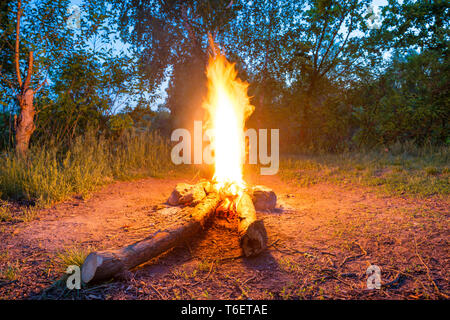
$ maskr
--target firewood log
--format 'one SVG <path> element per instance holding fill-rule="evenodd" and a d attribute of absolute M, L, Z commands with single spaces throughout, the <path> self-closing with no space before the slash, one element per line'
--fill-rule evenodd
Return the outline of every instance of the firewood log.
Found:
<path fill-rule="evenodd" d="M 267 187 L 256 185 L 258 186 L 253 186 L 251 189 L 251 196 L 256 210 L 261 211 L 267 211 L 273 210 L 276 206 L 277 198 L 275 192 L 271 189 Z"/>
<path fill-rule="evenodd" d="M 187 205 L 194 206 L 201 202 L 206 196 L 205 188 L 205 183 L 201 182 L 194 185 L 192 185 L 185 183 L 178 183 L 168 199 L 168 204 L 173 205 L 178 205 L 182 204 Z"/>
<path fill-rule="evenodd" d="M 240 244 L 243 250 L 244 255 L 248 257 L 256 255 L 262 252 L 266 248 L 267 242 L 267 234 L 262 220 L 257 220 L 255 208 L 251 198 L 248 193 L 244 193 L 239 200 L 237 204 L 238 224 L 238 230 L 240 238 Z"/>
<path fill-rule="evenodd" d="M 133 268 L 151 259 L 176 246 L 199 232 L 214 214 L 216 208 L 220 201 L 219 196 L 215 193 L 211 193 L 205 198 L 195 207 L 186 207 L 180 210 L 178 219 L 170 226 L 166 230 L 159 231 L 144 239 L 121 249 L 100 251 L 90 253 L 85 260 L 82 267 L 82 281 L 85 283 L 96 282 L 109 279 L 124 274 L 128 270 Z"/>

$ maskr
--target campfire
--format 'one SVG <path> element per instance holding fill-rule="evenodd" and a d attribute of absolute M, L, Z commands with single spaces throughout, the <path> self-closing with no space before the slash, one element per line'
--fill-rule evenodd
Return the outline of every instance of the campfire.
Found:
<path fill-rule="evenodd" d="M 203 106 L 207 114 L 206 126 L 210 133 L 211 148 L 214 152 L 214 177 L 210 180 L 202 180 L 194 185 L 183 183 L 177 185 L 166 202 L 170 205 L 179 207 L 177 222 L 142 240 L 121 249 L 93 252 L 87 257 L 82 267 L 82 279 L 85 283 L 103 280 L 118 276 L 176 246 L 205 228 L 213 218 L 231 220 L 236 222 L 243 254 L 247 257 L 254 256 L 266 249 L 267 237 L 263 222 L 257 219 L 256 210 L 272 210 L 276 204 L 276 194 L 271 190 L 262 186 L 248 186 L 243 179 L 243 167 L 246 153 L 245 146 L 245 122 L 254 110 L 247 93 L 248 84 L 239 79 L 234 64 L 230 64 L 210 38 L 211 52 L 207 69 L 208 93 Z"/>

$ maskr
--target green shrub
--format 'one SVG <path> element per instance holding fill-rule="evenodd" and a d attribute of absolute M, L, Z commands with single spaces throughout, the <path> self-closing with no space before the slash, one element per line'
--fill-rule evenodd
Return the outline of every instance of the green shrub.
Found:
<path fill-rule="evenodd" d="M 137 133 L 129 131 L 117 139 L 106 139 L 90 133 L 76 139 L 72 146 L 65 150 L 54 144 L 47 146 L 34 146 L 30 151 L 27 159 L 18 158 L 13 152 L 8 152 L 0 156 L 0 193 L 5 198 L 26 200 L 46 205 L 54 202 L 63 200 L 74 194 L 86 195 L 98 186 L 116 179 L 127 179 L 148 176 L 156 176 L 161 174 L 171 167 L 169 144 L 156 133 Z"/>
<path fill-rule="evenodd" d="M 90 248 L 85 249 L 79 248 L 66 248 L 66 249 L 60 252 L 58 252 L 57 257 L 58 262 L 62 265 L 64 269 L 71 265 L 82 266 L 88 254 L 89 254 Z"/>
<path fill-rule="evenodd" d="M 445 146 L 441 147 L 431 146 L 418 147 L 408 144 L 402 145 L 397 143 L 391 148 L 361 152 L 350 152 L 339 154 L 307 155 L 292 155 L 282 158 L 280 165 L 280 175 L 285 179 L 293 182 L 300 186 L 306 186 L 320 182 L 343 184 L 349 182 L 361 185 L 376 187 L 393 194 L 405 194 L 423 196 L 435 195 L 444 196 L 450 194 L 449 173 L 448 167 L 450 152 L 450 148 Z"/>

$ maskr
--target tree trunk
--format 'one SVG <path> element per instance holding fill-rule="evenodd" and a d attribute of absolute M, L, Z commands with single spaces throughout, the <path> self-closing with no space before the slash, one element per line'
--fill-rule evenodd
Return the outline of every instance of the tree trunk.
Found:
<path fill-rule="evenodd" d="M 16 153 L 21 156 L 25 156 L 27 152 L 29 147 L 29 143 L 31 136 L 35 129 L 34 119 L 35 113 L 35 109 L 33 104 L 34 92 L 31 88 L 27 88 L 18 96 L 20 109 L 20 114 L 17 120 L 15 140 L 16 140 Z"/>
<path fill-rule="evenodd" d="M 20 37 L 20 23 L 22 12 L 22 0 L 18 1 L 16 28 L 15 51 L 14 58 L 17 80 L 19 87 L 18 101 L 20 109 L 20 113 L 16 123 L 15 124 L 15 130 L 16 154 L 22 157 L 26 155 L 29 147 L 29 143 L 31 136 L 35 129 L 34 119 L 35 113 L 35 109 L 33 104 L 34 96 L 34 90 L 30 87 L 32 74 L 33 74 L 33 64 L 34 60 L 33 55 L 33 51 L 28 51 L 28 66 L 24 83 L 22 80 L 20 66 L 20 45 L 19 41 Z"/>

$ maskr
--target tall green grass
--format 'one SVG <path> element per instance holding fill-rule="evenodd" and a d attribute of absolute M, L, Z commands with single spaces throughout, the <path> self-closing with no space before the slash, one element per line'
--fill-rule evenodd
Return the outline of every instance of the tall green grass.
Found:
<path fill-rule="evenodd" d="M 98 186 L 116 179 L 126 179 L 147 176 L 157 176 L 162 174 L 172 167 L 170 159 L 170 146 L 163 138 L 156 133 L 136 133 L 130 132 L 117 139 L 106 139 L 89 133 L 82 137 L 77 138 L 71 147 L 64 151 L 54 143 L 50 143 L 46 146 L 34 146 L 30 151 L 27 159 L 18 158 L 13 152 L 7 152 L 0 156 L 0 193 L 3 198 L 28 200 L 45 205 L 66 199 L 75 194 L 86 195 Z"/>
<path fill-rule="evenodd" d="M 280 176 L 288 181 L 292 181 L 301 186 L 306 186 L 322 182 L 341 184 L 354 184 L 373 187 L 391 194 L 401 194 L 421 196 L 428 196 L 432 195 L 445 196 L 450 195 L 450 146 L 439 147 L 430 145 L 419 147 L 412 143 L 397 143 L 388 148 L 383 149 L 353 152 L 347 152 L 339 154 L 299 155 L 292 154 L 283 156 L 280 165 Z"/>

